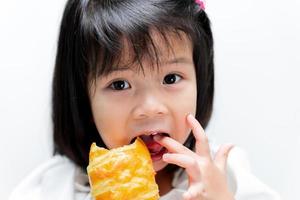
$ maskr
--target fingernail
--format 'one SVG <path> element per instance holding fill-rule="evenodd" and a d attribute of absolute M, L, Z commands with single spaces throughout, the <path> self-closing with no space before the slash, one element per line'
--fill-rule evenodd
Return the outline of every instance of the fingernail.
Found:
<path fill-rule="evenodd" d="M 193 119 L 193 115 L 191 113 L 187 115 L 187 118 L 189 121 Z"/>
<path fill-rule="evenodd" d="M 158 141 L 162 139 L 162 136 L 160 135 L 156 135 L 152 138 L 157 141 Z"/>
<path fill-rule="evenodd" d="M 164 154 L 163 155 L 163 160 L 167 160 L 169 157 L 170 156 L 166 153 Z"/>
<path fill-rule="evenodd" d="M 227 154 L 229 154 L 229 152 L 233 149 L 231 148 L 235 147 L 235 145 L 231 143 L 227 143 L 229 144 L 226 144 L 226 146 L 228 149 Z"/>
<path fill-rule="evenodd" d="M 230 149 L 234 147 L 236 145 L 232 143 L 227 143 L 226 146 L 230 148 Z"/>
<path fill-rule="evenodd" d="M 193 117 L 193 116 L 190 112 L 187 116 L 189 119 L 189 117 Z"/>

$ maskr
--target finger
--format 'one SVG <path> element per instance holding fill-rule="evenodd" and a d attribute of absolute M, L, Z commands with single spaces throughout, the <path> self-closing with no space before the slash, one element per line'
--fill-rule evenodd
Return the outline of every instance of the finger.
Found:
<path fill-rule="evenodd" d="M 203 184 L 199 183 L 197 184 L 191 185 L 189 188 L 183 195 L 184 200 L 197 200 L 202 199 L 203 195 L 202 196 L 203 190 Z"/>
<path fill-rule="evenodd" d="M 195 153 L 191 150 L 186 147 L 172 138 L 170 137 L 158 135 L 155 135 L 154 138 L 154 140 L 158 142 L 160 144 L 166 148 L 167 148 L 168 152 L 175 153 L 179 153 L 189 155 L 193 157 L 195 157 Z"/>
<path fill-rule="evenodd" d="M 235 146 L 232 144 L 225 144 L 227 145 L 222 145 L 217 152 L 214 160 L 215 165 L 222 171 L 225 172 L 226 170 L 227 161 L 230 150 Z"/>
<path fill-rule="evenodd" d="M 195 119 L 193 115 L 189 114 L 187 117 L 187 121 L 190 126 L 192 129 L 193 134 L 196 140 L 196 154 L 202 156 L 206 157 L 211 159 L 210 150 L 208 142 L 208 139 L 202 127 L 199 122 Z"/>
<path fill-rule="evenodd" d="M 201 173 L 200 172 L 200 168 L 196 160 L 189 156 L 184 154 L 172 153 L 167 153 L 163 155 L 163 160 L 168 163 L 177 165 L 187 170 L 186 171 L 186 172 L 191 182 L 201 181 L 200 180 L 201 176 L 200 178 Z"/>

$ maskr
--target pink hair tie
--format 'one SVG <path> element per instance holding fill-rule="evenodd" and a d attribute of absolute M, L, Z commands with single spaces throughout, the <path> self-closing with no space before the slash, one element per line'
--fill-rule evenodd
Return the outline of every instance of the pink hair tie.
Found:
<path fill-rule="evenodd" d="M 198 5 L 201 10 L 205 10 L 205 6 L 203 1 L 201 0 L 195 0 L 195 3 L 198 4 Z"/>

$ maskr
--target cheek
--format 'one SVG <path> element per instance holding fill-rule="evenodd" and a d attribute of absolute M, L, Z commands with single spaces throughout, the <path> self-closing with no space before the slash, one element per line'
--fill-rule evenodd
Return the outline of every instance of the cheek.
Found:
<path fill-rule="evenodd" d="M 93 114 L 94 122 L 99 133 L 103 141 L 106 145 L 108 148 L 112 148 L 120 146 L 127 142 L 124 135 L 124 129 L 126 129 L 122 126 L 125 124 L 125 117 L 123 116 L 125 112 L 126 107 L 120 107 L 115 105 L 119 105 L 111 101 L 101 101 L 99 100 L 92 104 L 92 110 Z"/>
<path fill-rule="evenodd" d="M 175 101 L 177 105 L 176 106 L 176 120 L 177 118 L 176 127 L 176 132 L 175 139 L 179 141 L 180 143 L 184 143 L 191 131 L 191 129 L 187 123 L 186 120 L 187 115 L 189 114 L 196 115 L 197 93 L 196 88 L 192 87 L 185 91 L 185 95 L 182 96 L 182 98 Z"/>
<path fill-rule="evenodd" d="M 173 99 L 175 99 L 174 102 L 176 105 L 178 111 L 183 114 L 187 114 L 189 113 L 194 114 L 196 113 L 197 95 L 197 91 L 196 86 L 193 85 L 195 84 L 191 84 L 190 86 L 185 88 L 185 90 L 181 91 L 182 93 L 176 97 Z"/>

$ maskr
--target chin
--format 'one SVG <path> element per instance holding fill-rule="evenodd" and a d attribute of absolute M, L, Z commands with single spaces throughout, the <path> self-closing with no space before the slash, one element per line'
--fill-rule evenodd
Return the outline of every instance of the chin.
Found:
<path fill-rule="evenodd" d="M 167 166 L 169 164 L 161 160 L 159 161 L 153 162 L 153 167 L 156 172 L 160 171 L 161 170 Z"/>

